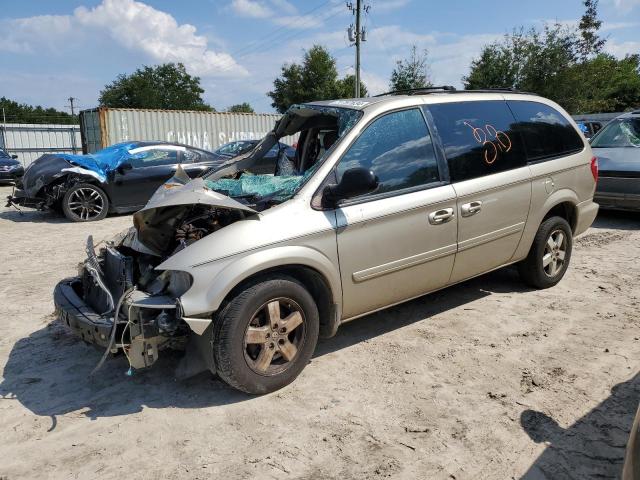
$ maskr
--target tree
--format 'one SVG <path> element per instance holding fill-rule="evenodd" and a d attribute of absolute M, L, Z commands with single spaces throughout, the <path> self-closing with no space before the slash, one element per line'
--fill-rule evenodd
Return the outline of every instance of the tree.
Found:
<path fill-rule="evenodd" d="M 281 76 L 274 80 L 274 89 L 267 94 L 273 99 L 272 106 L 282 114 L 293 104 L 317 100 L 344 98 L 351 98 L 354 94 L 355 79 L 350 80 L 349 76 L 339 80 L 335 60 L 325 48 L 319 45 L 315 45 L 304 53 L 302 64 L 284 64 L 281 69 Z"/>
<path fill-rule="evenodd" d="M 559 24 L 547 25 L 540 31 L 535 29 L 525 30 L 521 28 L 508 35 L 502 40 L 485 46 L 478 59 L 473 60 L 469 75 L 463 79 L 466 89 L 501 88 L 513 88 L 542 94 L 553 93 L 553 78 L 576 62 L 575 43 L 575 33 L 570 29 Z"/>
<path fill-rule="evenodd" d="M 417 51 L 417 47 L 413 45 L 409 58 L 397 61 L 395 69 L 392 71 L 390 81 L 390 89 L 394 91 L 428 87 L 433 85 L 428 77 L 428 54 L 427 50 L 420 52 Z"/>
<path fill-rule="evenodd" d="M 613 55 L 601 53 L 590 59 L 572 66 L 564 71 L 556 83 L 558 91 L 558 96 L 563 107 L 575 114 L 579 114 L 599 112 L 618 112 L 637 107 L 640 103 L 640 55 L 630 55 L 622 59 L 616 59 Z"/>
<path fill-rule="evenodd" d="M 245 102 L 243 102 L 243 103 L 230 106 L 227 110 L 227 112 L 234 113 L 255 113 L 254 110 L 249 103 Z"/>
<path fill-rule="evenodd" d="M 77 119 L 73 117 L 68 113 L 63 111 L 59 111 L 53 108 L 44 108 L 40 106 L 32 106 L 24 103 L 20 104 L 5 97 L 0 97 L 0 115 L 2 114 L 2 109 L 4 109 L 4 118 L 0 116 L 0 122 L 3 121 L 5 117 L 8 123 L 30 123 L 41 124 L 45 123 L 58 124 L 73 124 L 77 122 Z"/>
<path fill-rule="evenodd" d="M 337 92 L 336 98 L 353 98 L 355 94 L 355 75 L 351 74 L 346 76 L 342 79 L 337 80 L 336 84 L 338 93 Z M 361 80 L 360 85 L 360 96 L 364 98 L 368 96 L 368 92 L 365 85 Z"/>
<path fill-rule="evenodd" d="M 577 43 L 577 47 L 580 58 L 584 61 L 600 53 L 606 43 L 606 39 L 600 38 L 597 32 L 602 27 L 602 22 L 598 17 L 598 6 L 599 0 L 584 0 L 585 12 L 582 17 L 578 26 L 580 37 Z"/>
<path fill-rule="evenodd" d="M 492 43 L 484 47 L 479 57 L 472 62 L 469 75 L 463 79 L 466 89 L 501 88 L 510 88 L 537 93 L 555 101 L 572 113 L 615 112 L 637 107 L 640 102 L 640 55 L 632 55 L 619 60 L 608 54 L 599 53 L 605 43 L 596 36 L 585 36 L 585 28 L 573 29 L 556 24 L 546 26 L 541 30 L 533 29 L 526 31 L 522 29 L 506 36 L 502 41 Z M 586 1 L 587 11 L 584 15 L 593 19 L 598 1 Z M 593 34 L 601 23 L 595 20 Z"/>
<path fill-rule="evenodd" d="M 166 63 L 152 67 L 148 66 L 138 69 L 130 75 L 121 74 L 100 92 L 99 101 L 101 106 L 120 108 L 142 108 L 175 110 L 179 109 L 209 111 L 213 109 L 203 101 L 201 95 L 205 92 L 200 86 L 200 78 L 188 74 L 183 64 Z"/>

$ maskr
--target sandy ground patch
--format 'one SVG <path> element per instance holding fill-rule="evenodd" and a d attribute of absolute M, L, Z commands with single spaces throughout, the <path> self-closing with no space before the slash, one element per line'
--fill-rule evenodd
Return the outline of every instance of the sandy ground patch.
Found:
<path fill-rule="evenodd" d="M 140 478 L 144 479 L 253 478 L 412 478 L 457 479 L 616 478 L 620 471 L 628 432 L 640 395 L 640 215 L 605 213 L 576 243 L 569 273 L 556 288 L 536 292 L 523 286 L 513 269 L 504 269 L 343 326 L 335 338 L 321 341 L 312 361 L 293 385 L 268 396 L 250 397 L 232 390 L 207 374 L 180 383 L 173 378 L 174 359 L 165 357 L 150 371 L 127 378 L 124 358 L 108 361 L 97 380 L 86 378 L 102 353 L 78 341 L 53 319 L 52 289 L 58 280 L 75 273 L 88 234 L 104 239 L 130 225 L 131 216 L 115 216 L 93 224 L 74 224 L 49 214 L 0 208 L 0 371 L 0 478 Z M 10 191 L 0 188 L 0 198 Z"/>

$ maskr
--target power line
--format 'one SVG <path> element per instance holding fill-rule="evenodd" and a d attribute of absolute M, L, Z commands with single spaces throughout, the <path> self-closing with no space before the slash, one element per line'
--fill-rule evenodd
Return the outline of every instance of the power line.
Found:
<path fill-rule="evenodd" d="M 223 72 L 232 69 L 236 64 L 236 60 L 258 52 L 263 51 L 288 38 L 288 31 L 284 31 L 296 24 L 296 27 L 301 31 L 293 33 L 299 34 L 306 33 L 304 29 L 310 27 L 316 19 L 309 17 L 310 14 L 331 2 L 331 0 L 327 0 L 317 6 L 303 13 L 298 17 L 305 17 L 301 22 L 294 18 L 280 27 L 238 49 L 232 51 L 228 54 L 230 59 L 225 62 L 222 62 L 218 71 Z M 320 21 L 324 21 L 329 18 L 328 16 L 324 18 L 320 17 Z"/>

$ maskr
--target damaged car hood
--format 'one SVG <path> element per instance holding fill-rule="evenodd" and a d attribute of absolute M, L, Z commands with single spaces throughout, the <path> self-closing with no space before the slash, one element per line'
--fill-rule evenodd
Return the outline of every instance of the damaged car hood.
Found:
<path fill-rule="evenodd" d="M 73 154 L 46 154 L 34 161 L 26 170 L 21 182 L 22 188 L 29 197 L 35 197 L 38 191 L 58 178 L 69 173 L 74 173 L 92 177 L 104 184 L 107 180 L 107 175 L 124 163 L 130 158 L 129 150 L 135 146 L 134 142 L 114 145 L 94 154 L 81 155 Z"/>
<path fill-rule="evenodd" d="M 174 233 L 187 212 L 195 205 L 203 205 L 252 215 L 258 213 L 256 210 L 229 197 L 214 191 L 208 187 L 203 179 L 199 178 L 185 182 L 180 176 L 182 172 L 180 167 L 174 178 L 159 188 L 144 208 L 134 214 L 133 219 L 134 226 L 137 232 L 137 240 L 149 249 L 159 255 L 166 253 L 167 248 L 170 244 Z"/>

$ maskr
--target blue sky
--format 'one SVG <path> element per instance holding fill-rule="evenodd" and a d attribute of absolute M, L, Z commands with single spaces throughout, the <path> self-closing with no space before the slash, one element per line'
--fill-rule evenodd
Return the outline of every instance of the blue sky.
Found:
<path fill-rule="evenodd" d="M 64 108 L 70 95 L 78 98 L 81 108 L 95 107 L 100 89 L 121 73 L 129 73 L 141 66 L 173 61 L 182 61 L 191 72 L 201 77 L 206 100 L 219 110 L 247 100 L 260 112 L 272 111 L 267 93 L 284 62 L 299 61 L 305 49 L 316 43 L 326 45 L 337 60 L 340 76 L 353 73 L 354 53 L 347 40 L 346 27 L 355 20 L 341 0 L 148 0 L 144 2 L 131 0 L 0 0 L 0 60 L 0 95 L 27 103 Z M 576 22 L 584 11 L 581 0 L 540 0 L 521 2 L 510 0 L 479 1 L 369 0 L 370 10 L 363 20 L 369 37 L 362 50 L 363 79 L 372 93 L 385 91 L 396 60 L 405 57 L 414 44 L 429 51 L 431 79 L 437 84 L 459 85 L 472 59 L 486 43 L 499 38 L 517 26 L 539 26 L 546 21 Z M 600 0 L 600 15 L 604 23 L 603 34 L 608 36 L 607 51 L 617 56 L 640 52 L 640 0 Z"/>

